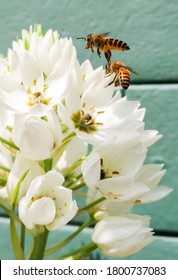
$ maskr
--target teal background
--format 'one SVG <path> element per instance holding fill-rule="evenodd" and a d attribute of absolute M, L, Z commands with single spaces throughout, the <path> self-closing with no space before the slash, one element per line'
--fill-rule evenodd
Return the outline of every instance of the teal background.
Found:
<path fill-rule="evenodd" d="M 137 71 L 139 75 L 131 75 L 131 85 L 127 91 L 128 99 L 141 101 L 141 106 L 146 108 L 146 129 L 157 129 L 164 137 L 150 149 L 146 161 L 150 163 L 164 163 L 167 172 L 161 183 L 174 188 L 174 192 L 161 201 L 148 205 L 136 207 L 135 212 L 143 214 L 149 214 L 152 218 L 151 225 L 158 234 L 156 241 L 142 251 L 127 259 L 178 259 L 178 174 L 178 60 L 178 0 L 134 0 L 120 1 L 102 0 L 98 1 L 66 0 L 30 0 L 12 1 L 0 0 L 0 53 L 7 54 L 7 47 L 11 47 L 12 40 L 20 36 L 21 28 L 28 29 L 31 24 L 38 23 L 42 24 L 45 30 L 51 28 L 59 31 L 62 37 L 72 37 L 80 62 L 90 58 L 94 68 L 105 64 L 104 56 L 100 59 L 96 53 L 92 54 L 90 50 L 85 50 L 85 42 L 75 38 L 85 36 L 90 33 L 102 33 L 111 31 L 111 37 L 120 39 L 128 43 L 131 51 L 123 52 L 113 51 L 113 60 L 120 60 Z M 5 217 L 0 222 L 0 259 L 7 259 L 13 258 L 8 230 L 8 221 Z M 57 232 L 52 234 L 51 241 L 57 241 L 60 235 L 66 234 L 76 226 L 72 226 L 64 229 L 62 233 Z M 90 238 L 90 229 L 77 239 L 76 244 L 81 244 Z M 92 254 L 92 258 L 107 258 L 97 252 Z"/>

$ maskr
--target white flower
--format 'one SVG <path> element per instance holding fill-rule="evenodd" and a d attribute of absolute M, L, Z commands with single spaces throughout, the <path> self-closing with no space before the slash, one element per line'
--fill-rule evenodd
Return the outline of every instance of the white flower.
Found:
<path fill-rule="evenodd" d="M 36 104 L 43 108 L 44 112 L 48 109 L 49 105 L 51 107 L 59 103 L 65 91 L 67 85 L 68 75 L 55 77 L 49 76 L 45 78 L 39 63 L 33 58 L 32 54 L 25 50 L 24 50 L 18 55 L 15 50 L 12 52 L 10 64 L 11 65 L 11 69 L 10 73 L 5 73 L 0 75 L 0 79 L 1 93 L 3 97 L 2 101 L 5 106 L 10 109 L 17 112 L 29 112 L 30 108 Z"/>
<path fill-rule="evenodd" d="M 32 182 L 26 194 L 19 203 L 19 216 L 22 221 L 28 229 L 33 229 L 37 225 L 45 225 L 48 230 L 55 230 L 60 228 L 66 224 L 76 215 L 78 208 L 75 200 L 72 200 L 72 191 L 69 189 L 63 187 L 62 185 L 64 181 L 63 175 L 53 170 L 45 174 L 46 175 L 36 177 Z"/>
<path fill-rule="evenodd" d="M 154 202 L 163 198 L 169 194 L 173 189 L 170 188 L 166 186 L 158 185 L 164 175 L 166 171 L 164 168 L 162 171 L 163 165 L 164 164 L 149 164 L 145 165 L 141 168 L 136 177 L 136 181 L 139 182 L 143 183 L 149 187 L 150 191 L 143 195 L 137 198 L 138 199 L 134 202 L 138 204 L 143 203 L 149 203 Z"/>
<path fill-rule="evenodd" d="M 71 82 L 70 82 L 72 89 L 67 92 L 65 99 L 65 106 L 62 102 L 59 104 L 58 111 L 60 116 L 64 123 L 68 125 L 70 129 L 76 132 L 79 137 L 88 143 L 93 144 L 97 144 L 101 141 L 103 141 L 111 136 L 116 126 L 119 116 L 118 117 L 119 107 L 118 108 L 116 117 L 115 115 L 116 111 L 113 111 L 113 107 L 115 103 L 117 97 L 120 101 L 120 96 L 118 92 L 117 96 L 112 100 L 113 90 L 111 87 L 105 87 L 105 82 L 104 75 L 102 67 L 99 68 L 91 72 L 86 62 L 87 73 L 83 73 L 85 67 L 77 65 L 76 66 L 71 73 Z M 131 112 L 138 106 L 133 102 L 132 108 L 128 109 L 126 113 L 131 114 Z"/>
<path fill-rule="evenodd" d="M 2 99 L 2 101 L 5 106 L 13 111 L 21 113 L 25 113 L 29 112 L 30 108 L 35 105 L 39 106 L 40 110 L 47 111 L 48 107 L 52 107 L 61 101 L 70 83 L 69 78 L 71 69 L 77 60 L 76 55 L 76 51 L 71 39 L 59 39 L 58 33 L 51 30 L 49 30 L 45 35 L 38 25 L 35 32 L 31 27 L 29 32 L 24 30 L 22 33 L 22 41 L 21 39 L 17 42 L 13 42 L 13 48 L 8 51 L 6 71 L 0 71 L 0 84 Z"/>
<path fill-rule="evenodd" d="M 58 147 L 61 142 L 61 127 L 58 120 L 57 116 L 52 108 L 50 111 L 46 112 L 47 121 L 40 118 L 36 116 L 32 116 L 28 114 L 17 114 L 15 117 L 14 125 L 12 134 L 12 138 L 14 142 L 19 148 L 24 157 L 33 160 L 43 160 L 51 157 L 51 153 L 52 149 Z"/>
<path fill-rule="evenodd" d="M 144 131 L 144 124 L 143 120 L 145 112 L 145 109 L 139 109 L 140 104 L 136 101 L 128 101 L 126 97 L 121 99 L 120 91 L 117 92 L 113 98 L 113 87 L 106 87 L 106 81 L 104 75 L 103 68 L 101 67 L 93 71 L 90 62 L 86 61 L 80 66 L 77 61 L 70 73 L 70 86 L 66 92 L 64 99 L 65 102 L 60 102 L 58 108 L 58 112 L 63 122 L 83 140 L 92 145 L 97 145 L 104 141 L 111 139 L 114 134 L 121 137 L 129 132 L 138 132 L 141 138 L 140 139 L 146 148 L 154 143 L 161 137 L 157 135 L 158 131 Z"/>
<path fill-rule="evenodd" d="M 108 199 L 122 201 L 122 202 L 135 199 L 139 196 L 150 190 L 144 183 L 135 181 L 135 176 L 142 166 L 146 156 L 146 151 L 138 141 L 138 135 L 132 134 L 131 133 L 130 138 L 128 134 L 127 140 L 123 141 L 123 139 L 117 138 L 112 142 L 106 143 L 94 149 L 94 151 L 86 158 L 81 167 L 82 172 L 83 176 L 85 182 L 88 187 L 96 188 Z"/>
<path fill-rule="evenodd" d="M 60 76 L 66 73 L 76 60 L 76 50 L 72 43 L 72 39 L 60 38 L 59 33 L 50 29 L 45 33 L 44 32 L 41 25 L 38 25 L 34 27 L 30 26 L 29 31 L 25 30 L 22 30 L 22 39 L 20 39 L 16 42 L 13 42 L 13 51 L 17 51 L 19 53 L 24 49 L 28 51 L 35 59 L 39 64 L 43 72 L 47 77 L 53 73 L 57 72 Z M 9 50 L 8 57 L 11 55 L 11 50 Z"/>
<path fill-rule="evenodd" d="M 152 229 L 148 227 L 150 218 L 149 216 L 126 215 L 124 216 L 110 216 L 103 219 L 97 223 L 95 227 L 93 232 L 92 237 L 93 242 L 97 244 L 98 248 L 106 255 L 113 257 L 120 257 L 120 258 L 129 256 L 137 252 L 147 245 L 152 241 Z"/>
<path fill-rule="evenodd" d="M 16 157 L 11 170 L 8 177 L 6 189 L 7 189 L 8 199 L 11 202 L 15 188 L 22 175 L 28 170 L 30 170 L 21 184 L 16 203 L 18 204 L 19 200 L 25 195 L 29 187 L 31 182 L 35 177 L 44 173 L 44 171 L 39 165 L 37 162 L 33 161 L 23 157 L 22 153 L 18 153 L 17 152 Z"/>

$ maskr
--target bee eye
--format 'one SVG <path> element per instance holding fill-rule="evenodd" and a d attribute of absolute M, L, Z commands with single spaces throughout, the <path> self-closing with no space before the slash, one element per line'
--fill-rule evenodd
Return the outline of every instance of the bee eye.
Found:
<path fill-rule="evenodd" d="M 91 40 L 91 35 L 88 35 L 86 39 L 87 42 L 90 42 Z"/>

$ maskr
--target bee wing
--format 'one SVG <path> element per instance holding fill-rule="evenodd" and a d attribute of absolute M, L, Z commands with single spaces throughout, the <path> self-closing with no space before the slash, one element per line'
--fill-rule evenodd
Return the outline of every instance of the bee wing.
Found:
<path fill-rule="evenodd" d="M 108 36 L 108 35 L 112 32 L 107 32 L 99 35 L 102 37 Z"/>
<path fill-rule="evenodd" d="M 133 73 L 138 75 L 138 73 L 130 67 L 128 66 L 121 66 L 124 68 L 128 70 Z"/>

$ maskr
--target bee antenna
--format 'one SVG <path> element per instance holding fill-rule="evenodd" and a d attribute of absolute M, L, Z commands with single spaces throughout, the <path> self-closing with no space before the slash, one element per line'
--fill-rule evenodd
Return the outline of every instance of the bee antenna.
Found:
<path fill-rule="evenodd" d="M 86 38 L 84 37 L 79 37 L 75 39 L 82 39 L 86 40 Z"/>

